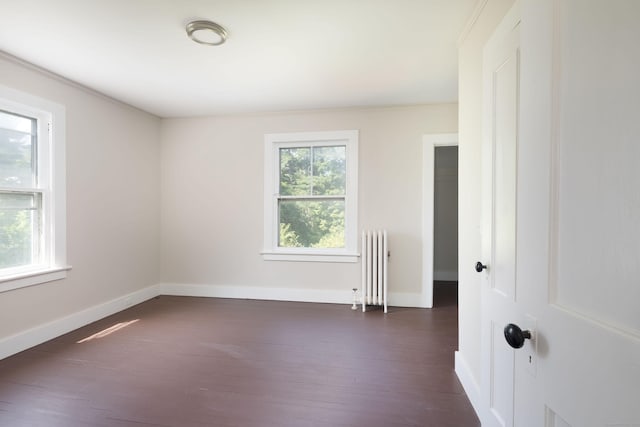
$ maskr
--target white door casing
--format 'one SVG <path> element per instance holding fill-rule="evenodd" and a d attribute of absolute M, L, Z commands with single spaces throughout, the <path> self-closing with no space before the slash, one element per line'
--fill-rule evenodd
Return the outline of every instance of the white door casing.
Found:
<path fill-rule="evenodd" d="M 640 196 L 640 121 L 637 116 L 640 111 L 640 49 L 636 46 L 640 36 L 640 2 L 633 0 L 525 0 L 507 15 L 485 49 L 485 106 L 485 138 L 498 149 L 483 151 L 483 166 L 491 165 L 483 191 L 483 255 L 489 267 L 483 274 L 483 334 L 482 425 L 589 427 L 595 426 L 640 427 Z M 516 167 L 511 176 L 516 185 L 514 246 L 511 250 L 501 251 L 500 227 L 511 230 L 513 215 L 498 199 L 501 191 L 513 191 L 499 184 L 500 133 L 516 120 Z M 519 20 L 519 64 L 515 100 L 499 87 L 512 87 L 508 74 L 509 61 L 492 61 L 491 51 L 498 52 L 499 39 L 506 40 Z M 534 336 L 519 350 L 501 347 L 502 328 L 508 321 L 532 330 Z M 515 278 L 512 288 L 503 279 L 512 271 L 501 267 L 501 260 L 513 260 Z M 515 101 L 511 114 L 499 108 Z"/>

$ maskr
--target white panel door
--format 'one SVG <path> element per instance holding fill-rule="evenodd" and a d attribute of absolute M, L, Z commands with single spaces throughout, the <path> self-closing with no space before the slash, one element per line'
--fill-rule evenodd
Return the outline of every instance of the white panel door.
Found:
<path fill-rule="evenodd" d="M 483 56 L 484 68 L 484 126 L 482 167 L 483 171 L 482 258 L 479 262 L 486 266 L 477 265 L 476 270 L 483 275 L 482 286 L 482 340 L 483 346 L 482 399 L 485 413 L 481 415 L 484 426 L 512 426 L 514 417 L 514 352 L 507 344 L 503 335 L 504 326 L 513 320 L 517 309 L 518 287 L 516 276 L 517 211 L 519 70 L 519 18 L 517 4 L 508 14 L 485 47 Z"/>
<path fill-rule="evenodd" d="M 516 266 L 517 300 L 510 321 L 535 330 L 532 338 L 523 349 L 514 350 L 514 426 L 640 427 L 640 24 L 640 0 L 523 0 L 521 5 L 520 46 L 521 54 L 517 181 Z"/>

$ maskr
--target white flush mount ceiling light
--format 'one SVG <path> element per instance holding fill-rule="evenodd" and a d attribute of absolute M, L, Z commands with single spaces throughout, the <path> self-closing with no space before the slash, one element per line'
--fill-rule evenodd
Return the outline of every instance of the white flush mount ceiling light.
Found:
<path fill-rule="evenodd" d="M 213 46 L 221 45 L 227 40 L 227 32 L 225 28 L 213 22 L 205 20 L 196 20 L 198 21 L 193 21 L 187 24 L 186 29 L 187 35 L 194 41 L 198 43 Z"/>

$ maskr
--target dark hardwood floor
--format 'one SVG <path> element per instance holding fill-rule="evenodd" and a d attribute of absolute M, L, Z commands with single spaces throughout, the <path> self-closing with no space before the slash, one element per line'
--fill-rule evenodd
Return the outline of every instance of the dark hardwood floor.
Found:
<path fill-rule="evenodd" d="M 233 426 L 246 427 L 365 426 L 369 427 L 432 426 L 480 426 L 479 422 L 453 371 L 453 360 L 457 342 L 457 306 L 450 287 L 432 310 L 391 307 L 387 316 L 377 309 L 363 313 L 341 305 L 177 297 L 159 297 L 4 360 L 0 361 L 0 426 L 22 427 L 129 426 Z"/>

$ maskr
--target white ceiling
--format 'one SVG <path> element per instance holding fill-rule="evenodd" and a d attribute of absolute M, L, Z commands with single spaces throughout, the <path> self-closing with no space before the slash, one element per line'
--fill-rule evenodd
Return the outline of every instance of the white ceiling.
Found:
<path fill-rule="evenodd" d="M 0 50 L 161 117 L 171 117 L 249 112 L 453 102 L 457 102 L 457 39 L 474 8 L 475 0 L 0 0 Z M 223 46 L 211 47 L 195 43 L 186 36 L 185 25 L 193 19 L 209 19 L 222 25 L 229 31 L 229 39 Z"/>

